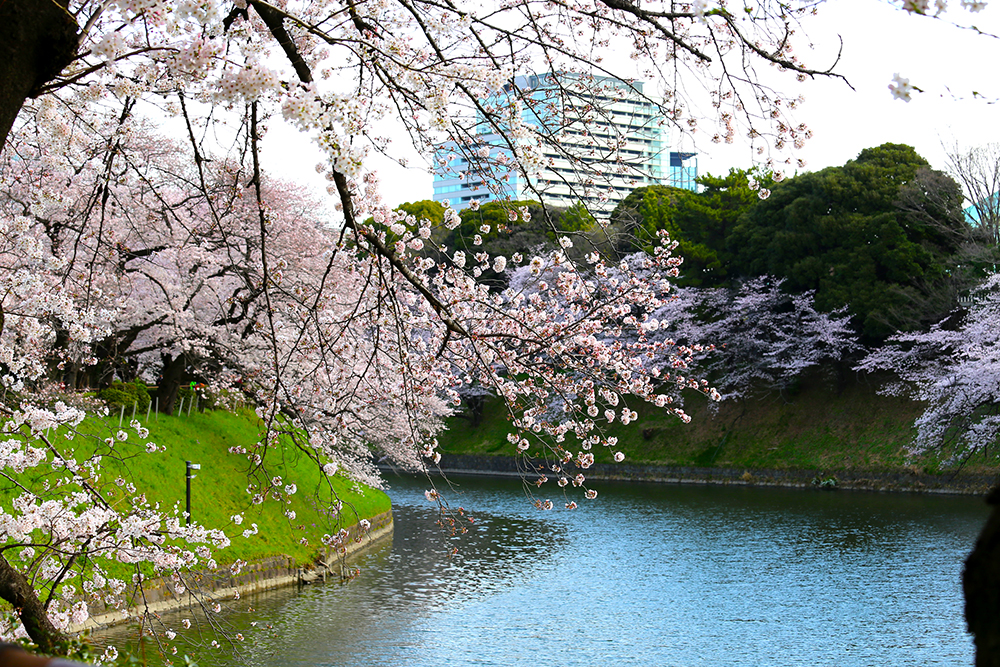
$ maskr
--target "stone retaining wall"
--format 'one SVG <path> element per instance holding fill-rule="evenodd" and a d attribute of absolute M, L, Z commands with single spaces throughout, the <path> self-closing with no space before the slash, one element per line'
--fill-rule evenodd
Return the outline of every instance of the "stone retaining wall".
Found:
<path fill-rule="evenodd" d="M 933 475 L 909 471 L 881 472 L 842 470 L 813 471 L 762 469 L 733 469 L 686 466 L 645 466 L 621 464 L 596 464 L 582 473 L 590 480 L 759 486 L 803 487 L 822 485 L 828 487 L 864 490 L 979 495 L 985 495 L 1000 479 L 999 474 L 975 474 L 957 473 L 942 475 Z M 553 478 L 553 473 L 543 466 L 525 466 L 524 462 L 512 457 L 473 455 L 452 455 L 444 454 L 439 465 L 442 473 L 479 474 L 502 476 L 526 476 L 531 480 L 543 473 Z"/>
<path fill-rule="evenodd" d="M 328 576 L 338 580 L 345 577 L 346 561 L 381 543 L 392 535 L 393 527 L 392 514 L 391 510 L 371 518 L 369 531 L 365 534 L 357 523 L 349 528 L 346 546 L 342 551 L 327 550 L 317 556 L 316 562 L 308 566 L 300 566 L 288 556 L 277 556 L 246 564 L 238 575 L 232 574 L 228 567 L 189 575 L 184 580 L 191 587 L 177 595 L 175 582 L 168 578 L 146 581 L 141 591 L 135 592 L 128 609 L 120 610 L 91 606 L 91 617 L 80 626 L 71 628 L 72 633 L 125 623 L 144 611 L 155 613 L 198 605 L 215 600 L 232 599 L 238 590 L 241 596 L 256 592 L 319 580 L 326 581 Z"/>

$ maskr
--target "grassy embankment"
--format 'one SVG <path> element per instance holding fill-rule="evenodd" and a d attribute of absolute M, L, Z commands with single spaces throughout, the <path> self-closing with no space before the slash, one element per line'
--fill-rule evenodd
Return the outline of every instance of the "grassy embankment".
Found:
<path fill-rule="evenodd" d="M 321 536 L 391 509 L 389 498 L 378 489 L 360 488 L 339 474 L 331 478 L 336 495 L 345 504 L 339 521 L 325 510 L 331 495 L 324 474 L 301 451 L 289 445 L 279 450 L 269 450 L 268 475 L 282 477 L 281 487 L 292 482 L 298 487 L 289 504 L 270 499 L 256 506 L 247 492 L 249 462 L 245 454 L 229 453 L 230 446 L 249 447 L 259 439 L 259 421 L 252 412 L 209 411 L 181 416 L 153 415 L 145 425 L 150 430 L 148 440 L 166 449 L 148 455 L 125 419 L 126 442 L 114 445 L 124 461 L 103 457 L 102 488 L 110 502 L 124 502 L 125 494 L 115 482 L 118 478 L 134 484 L 152 504 L 159 502 L 162 510 L 185 509 L 186 461 L 202 464 L 192 482 L 192 515 L 195 522 L 208 527 L 223 529 L 232 542 L 231 547 L 212 551 L 220 566 L 241 559 L 251 561 L 279 555 L 289 556 L 301 565 L 312 561 L 321 548 Z M 115 415 L 102 422 L 90 417 L 78 430 L 104 438 L 118 430 L 119 419 Z M 75 438 L 72 444 L 82 454 L 88 447 L 88 438 Z M 242 532 L 256 523 L 260 533 L 245 539 Z M 12 490 L 0 487 L 0 497 L 7 506 Z M 238 527 L 230 517 L 238 513 L 245 517 Z M 284 516 L 286 508 L 297 513 L 293 521 Z M 53 440 L 65 443 L 57 434 Z"/>
<path fill-rule="evenodd" d="M 745 401 L 718 404 L 715 412 L 708 409 L 706 398 L 691 392 L 686 397 L 686 410 L 693 418 L 689 425 L 655 407 L 630 401 L 630 407 L 640 414 L 638 422 L 624 426 L 615 422 L 605 433 L 619 438 L 618 449 L 626 453 L 626 462 L 634 465 L 705 466 L 718 468 L 834 471 L 839 470 L 882 472 L 907 471 L 937 473 L 953 467 L 951 451 L 915 457 L 906 454 L 914 435 L 912 425 L 923 405 L 906 399 L 879 396 L 876 392 L 877 383 L 851 380 L 838 386 L 834 379 L 820 373 L 804 380 L 795 395 L 764 394 Z M 442 453 L 510 456 L 515 451 L 505 438 L 510 426 L 505 407 L 497 400 L 488 401 L 480 426 L 471 427 L 468 418 L 452 417 L 448 431 L 439 437 Z M 963 469 L 968 472 L 994 472 L 1000 465 L 1000 457 L 995 452 L 989 456 L 979 455 L 968 460 Z M 598 463 L 611 463 L 611 452 L 602 446 L 593 450 Z"/>

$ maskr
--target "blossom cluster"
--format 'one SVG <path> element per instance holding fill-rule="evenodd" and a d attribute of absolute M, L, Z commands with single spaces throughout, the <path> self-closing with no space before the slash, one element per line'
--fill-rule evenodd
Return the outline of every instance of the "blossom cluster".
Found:
<path fill-rule="evenodd" d="M 179 509 L 164 510 L 148 501 L 130 482 L 106 474 L 104 461 L 146 452 L 140 438 L 107 438 L 112 444 L 76 433 L 85 413 L 58 402 L 52 411 L 34 405 L 5 413 L 0 444 L 0 469 L 11 478 L 40 480 L 41 484 L 14 497 L 8 506 L 0 508 L 0 536 L 9 547 L 6 557 L 41 587 L 64 591 L 57 604 L 50 606 L 49 617 L 57 629 L 66 630 L 86 622 L 91 608 L 124 608 L 129 583 L 107 575 L 107 563 L 151 566 L 154 572 L 166 574 L 198 567 L 215 568 L 211 548 L 226 548 L 230 541 L 223 531 L 184 523 Z M 25 635 L 22 625 L 7 623 L 0 631 L 7 641 Z M 131 428 L 136 435 L 145 430 L 136 421 Z M 69 583 L 74 581 L 82 583 L 82 592 Z M 58 440 L 45 434 L 60 434 Z"/>
<path fill-rule="evenodd" d="M 1000 285 L 1000 273 L 988 276 L 970 295 L 971 304 L 967 310 L 936 325 L 926 332 L 902 333 L 892 336 L 886 344 L 870 353 L 856 368 L 866 371 L 891 371 L 898 379 L 884 385 L 880 391 L 888 395 L 906 396 L 924 403 L 927 407 L 915 421 L 916 436 L 912 450 L 917 453 L 936 449 L 957 460 L 963 460 L 972 453 L 986 451 L 995 446 L 1000 433 L 1000 419 L 992 408 L 1000 399 L 997 380 L 1000 375 L 1000 360 L 997 322 L 1000 310 L 996 295 Z"/>
<path fill-rule="evenodd" d="M 420 153 L 447 140 L 464 147 L 502 193 L 502 175 L 533 176 L 547 165 L 561 138 L 529 120 L 551 112 L 549 101 L 515 85 L 515 75 L 541 67 L 579 83 L 604 83 L 602 59 L 624 49 L 638 64 L 655 96 L 624 76 L 655 112 L 689 133 L 715 124 L 720 142 L 745 134 L 764 158 L 801 147 L 810 130 L 792 118 L 800 99 L 777 95 L 744 73 L 749 59 L 801 77 L 811 74 L 791 41 L 801 9 L 761 4 L 738 21 L 704 1 L 678 12 L 667 35 L 656 15 L 675 6 L 662 0 L 645 5 L 502 0 L 489 8 L 391 0 L 254 3 L 213 0 L 80 0 L 70 8 L 81 19 L 78 57 L 49 83 L 59 96 L 45 95 L 27 105 L 0 161 L 0 361 L 4 388 L 26 396 L 23 404 L 6 408 L 0 464 L 10 477 L 39 480 L 0 513 L 0 526 L 32 579 L 50 587 L 79 574 L 87 597 L 52 606 L 58 623 L 80 620 L 90 602 L 118 605 L 128 584 L 102 575 L 101 558 L 168 571 L 213 564 L 212 551 L 229 543 L 224 532 L 183 524 L 182 512 L 160 508 L 104 467 L 101 458 L 128 460 L 162 453 L 139 424 L 93 441 L 86 456 L 51 435 L 73 435 L 80 413 L 29 398 L 45 379 L 73 388 L 137 369 L 148 377 L 193 367 L 208 376 L 213 396 L 234 395 L 254 405 L 266 431 L 259 442 L 240 446 L 256 475 L 248 484 L 249 502 L 286 502 L 298 489 L 267 470 L 282 433 L 309 452 L 327 474 L 380 484 L 371 451 L 408 468 L 425 469 L 440 460 L 434 436 L 471 387 L 491 392 L 512 408 L 512 447 L 523 456 L 543 458 L 585 498 L 597 497 L 581 471 L 593 466 L 595 445 L 623 456 L 601 425 L 636 420 L 630 401 L 646 401 L 689 420 L 665 385 L 720 395 L 688 370 L 699 349 L 659 335 L 679 262 L 667 237 L 651 256 L 574 258 L 572 238 L 561 236 L 558 251 L 533 257 L 492 255 L 482 249 L 485 227 L 466 248 L 424 253 L 440 236 L 428 221 L 386 209 L 367 157 L 376 151 L 406 162 L 379 129 L 384 120 L 400 124 Z M 323 152 L 336 218 L 297 188 L 272 178 L 258 162 L 267 119 L 277 114 L 311 136 Z M 574 165 L 597 159 L 619 178 L 632 173 L 619 137 L 597 139 L 603 116 L 595 97 L 572 121 L 584 153 L 571 156 Z M 675 81 L 680 72 L 696 71 L 714 81 L 706 106 Z M 157 135 L 148 118 L 179 115 L 188 146 Z M 507 275 L 508 287 L 499 292 L 477 280 L 487 271 Z M 607 184 L 593 181 L 577 194 L 607 201 Z M 461 224 L 457 211 L 445 210 L 445 229 Z M 478 141 L 484 129 L 500 137 L 494 145 Z M 529 212 L 511 208 L 509 221 L 525 220 Z M 27 543 L 45 534 L 44 551 Z M 706 120 L 691 113 L 699 107 L 711 109 Z M 97 564 L 84 574 L 79 561 Z"/>

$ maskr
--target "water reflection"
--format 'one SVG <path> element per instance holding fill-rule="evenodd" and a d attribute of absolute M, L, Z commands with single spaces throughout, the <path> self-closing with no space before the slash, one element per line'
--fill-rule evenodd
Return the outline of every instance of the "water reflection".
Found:
<path fill-rule="evenodd" d="M 516 481 L 464 478 L 449 495 L 477 518 L 467 534 L 453 542 L 434 525 L 436 514 L 423 497 L 419 481 L 393 480 L 396 532 L 392 542 L 365 557 L 361 575 L 350 584 L 308 587 L 299 594 L 284 592 L 254 601 L 257 619 L 264 617 L 275 624 L 276 632 L 247 631 L 249 656 L 236 659 L 208 651 L 203 665 L 505 665 L 531 663 L 547 665 L 607 664 L 626 665 L 966 665 L 972 662 L 971 642 L 964 632 L 959 583 L 960 566 L 984 519 L 987 508 L 977 499 L 831 492 L 604 484 L 599 499 L 571 512 L 533 510 Z M 230 618 L 236 627 L 249 628 L 249 615 Z M 459 554 L 449 557 L 453 543 Z"/>
<path fill-rule="evenodd" d="M 440 514 L 425 501 L 418 506 L 401 502 L 394 506 L 394 530 L 391 540 L 367 553 L 359 563 L 361 574 L 347 585 L 331 584 L 267 592 L 232 604 L 243 610 L 253 608 L 253 612 L 234 612 L 227 615 L 231 635 L 238 631 L 254 639 L 235 654 L 190 647 L 186 650 L 213 665 L 255 665 L 396 664 L 382 662 L 379 654 L 390 646 L 394 652 L 405 651 L 413 642 L 407 638 L 425 633 L 421 625 L 436 614 L 471 601 L 486 599 L 516 585 L 519 578 L 556 554 L 565 540 L 565 526 L 547 524 L 541 516 L 515 518 L 477 510 L 464 535 L 451 537 L 436 523 Z M 166 626 L 180 628 L 183 617 L 194 619 L 195 612 L 189 611 L 164 615 Z M 127 631 L 111 631 L 101 642 L 123 641 Z"/>

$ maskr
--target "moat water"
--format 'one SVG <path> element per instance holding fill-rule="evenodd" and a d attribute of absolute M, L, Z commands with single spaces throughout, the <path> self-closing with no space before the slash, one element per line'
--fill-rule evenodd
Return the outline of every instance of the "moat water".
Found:
<path fill-rule="evenodd" d="M 331 583 L 273 592 L 235 603 L 244 611 L 225 616 L 231 632 L 246 635 L 239 655 L 227 646 L 186 649 L 202 666 L 315 666 L 608 665 L 735 666 L 972 665 L 973 645 L 965 629 L 960 581 L 962 564 L 988 514 L 979 498 L 804 490 L 600 483 L 598 499 L 589 502 L 569 492 L 579 510 L 535 510 L 519 481 L 456 476 L 446 497 L 473 517 L 464 536 L 450 537 L 437 526 L 437 508 L 425 499 L 426 479 L 390 478 L 395 520 L 394 536 L 359 560 L 360 574 L 347 584 Z M 545 496 L 561 507 L 567 502 L 555 486 Z"/>

